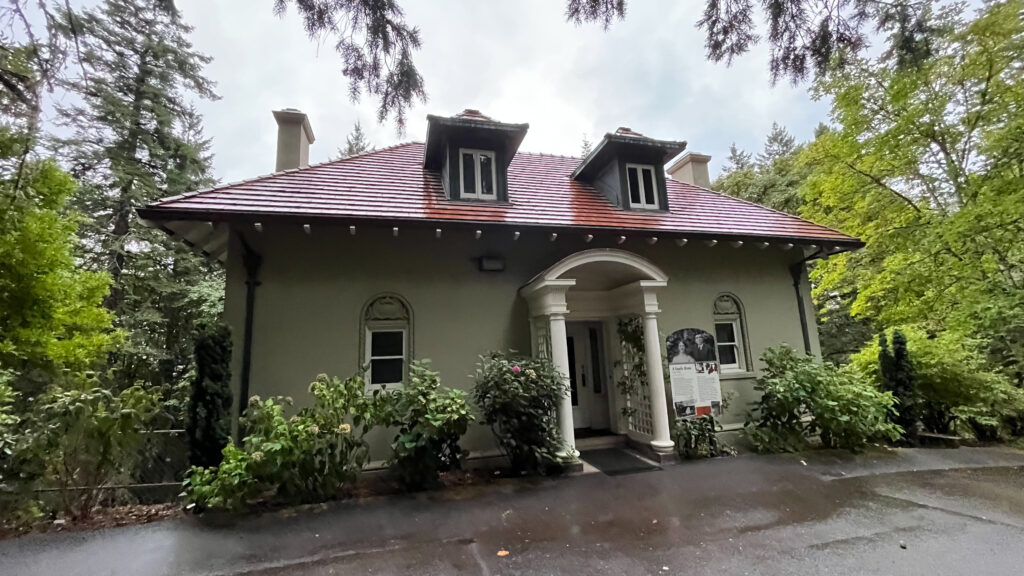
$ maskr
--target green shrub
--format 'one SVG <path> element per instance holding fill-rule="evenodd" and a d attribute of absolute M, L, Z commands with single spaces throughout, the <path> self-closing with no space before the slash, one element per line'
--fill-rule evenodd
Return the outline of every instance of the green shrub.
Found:
<path fill-rule="evenodd" d="M 707 415 L 694 418 L 679 418 L 675 420 L 672 431 L 672 437 L 675 443 L 678 456 L 682 459 L 699 459 L 734 455 L 734 450 L 726 444 L 719 441 L 717 433 L 719 427 L 713 416 Z"/>
<path fill-rule="evenodd" d="M 513 470 L 543 473 L 559 460 L 559 453 L 565 448 L 558 427 L 557 410 L 562 398 L 568 393 L 568 383 L 548 359 L 522 358 L 509 358 L 499 352 L 491 352 L 481 357 L 476 369 L 474 398 L 483 416 L 484 423 L 490 427 L 500 447 L 507 457 Z"/>
<path fill-rule="evenodd" d="M 183 497 L 188 508 L 198 511 L 213 508 L 236 510 L 258 502 L 306 503 L 323 501 L 338 497 L 354 480 L 369 458 L 368 444 L 363 437 L 369 430 L 385 422 L 388 403 L 386 394 L 378 390 L 371 395 L 365 395 L 365 382 L 361 374 L 343 380 L 320 375 L 309 387 L 315 403 L 289 418 L 284 408 L 292 402 L 286 398 L 251 398 L 242 422 L 246 435 L 240 448 L 230 444 L 224 449 L 220 466 L 210 468 L 192 467 L 185 481 Z"/>
<path fill-rule="evenodd" d="M 925 428 L 931 432 L 971 434 L 982 439 L 994 439 L 1007 430 L 1024 410 L 1024 391 L 1015 387 L 1007 377 L 992 370 L 984 356 L 985 345 L 976 340 L 948 332 L 933 335 L 915 327 L 901 327 L 900 331 L 906 336 L 909 355 L 913 362 L 915 386 L 919 399 L 918 413 Z M 851 368 L 881 387 L 883 382 L 878 363 L 879 346 L 871 343 L 851 358 Z"/>
<path fill-rule="evenodd" d="M 894 403 L 891 393 L 882 393 L 854 372 L 839 369 L 829 363 L 819 363 L 809 356 L 799 354 L 790 347 L 767 349 L 761 358 L 765 365 L 764 373 L 754 387 L 762 396 L 748 419 L 746 427 L 748 436 L 758 450 L 764 452 L 797 451 L 809 447 L 809 438 L 818 435 L 824 447 L 858 451 L 872 441 L 883 438 L 894 440 L 899 438 L 901 430 L 886 419 Z"/>
<path fill-rule="evenodd" d="M 186 422 L 186 434 L 189 451 L 189 463 L 194 466 L 209 467 L 219 465 L 224 447 L 230 442 L 232 397 L 230 385 L 231 338 L 229 329 L 224 324 L 201 328 L 196 336 L 194 351 L 196 366 L 196 376 L 192 383 Z"/>
<path fill-rule="evenodd" d="M 41 467 L 39 487 L 56 489 L 60 500 L 59 507 L 66 517 L 75 520 L 88 518 L 99 501 L 105 487 L 113 480 L 128 474 L 139 457 L 145 438 L 146 428 L 160 412 L 159 392 L 134 386 L 116 394 L 101 386 L 94 377 L 72 375 L 61 385 L 53 386 L 37 400 L 28 418 L 25 443 L 20 464 L 29 475 L 33 466 Z"/>
<path fill-rule="evenodd" d="M 0 369 L 0 532 L 4 528 L 15 528 L 21 526 L 26 519 L 30 519 L 36 514 L 28 514 L 29 518 L 25 518 L 26 512 L 35 509 L 28 487 L 28 479 L 23 476 L 21 467 L 18 462 L 24 440 L 20 427 L 22 420 L 14 411 L 14 404 L 18 394 L 9 384 L 13 377 L 11 372 Z"/>
<path fill-rule="evenodd" d="M 391 405 L 388 425 L 399 429 L 391 445 L 392 455 L 389 461 L 398 478 L 407 489 L 420 489 L 438 484 L 440 473 L 461 468 L 461 463 L 466 453 L 459 447 L 459 440 L 466 432 L 473 417 L 470 413 L 463 390 L 441 388 L 439 374 L 429 369 L 429 360 L 411 363 L 408 381 L 402 388 L 391 392 Z"/>

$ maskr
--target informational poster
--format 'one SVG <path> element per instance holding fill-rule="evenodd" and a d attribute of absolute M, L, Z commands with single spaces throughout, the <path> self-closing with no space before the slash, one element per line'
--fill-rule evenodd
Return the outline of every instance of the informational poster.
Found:
<path fill-rule="evenodd" d="M 673 406 L 676 417 L 688 417 L 710 414 L 720 416 L 722 398 L 719 369 L 713 335 L 700 329 L 688 328 L 675 331 L 666 339 L 669 358 L 669 372 Z"/>

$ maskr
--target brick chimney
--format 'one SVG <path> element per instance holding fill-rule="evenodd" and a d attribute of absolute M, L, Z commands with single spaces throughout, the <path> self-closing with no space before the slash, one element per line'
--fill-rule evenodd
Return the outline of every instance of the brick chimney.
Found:
<path fill-rule="evenodd" d="M 306 167 L 309 163 L 309 146 L 316 140 L 306 114 L 294 108 L 272 111 L 278 126 L 278 133 L 275 171 L 280 171 Z"/>
<path fill-rule="evenodd" d="M 670 164 L 667 169 L 668 174 L 674 180 L 710 189 L 711 185 L 708 166 L 711 156 L 692 152 L 688 152 Z"/>

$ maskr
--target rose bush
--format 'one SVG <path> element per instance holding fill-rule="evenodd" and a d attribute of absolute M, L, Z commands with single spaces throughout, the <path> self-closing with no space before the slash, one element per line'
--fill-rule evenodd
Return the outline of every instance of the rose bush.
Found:
<path fill-rule="evenodd" d="M 544 473 L 560 462 L 559 454 L 563 451 L 564 443 L 558 429 L 557 409 L 561 400 L 568 392 L 568 385 L 564 376 L 557 371 L 549 360 L 534 358 L 510 358 L 499 352 L 491 352 L 480 357 L 475 376 L 474 398 L 483 416 L 484 423 L 490 427 L 501 449 L 506 455 L 513 470 Z"/>

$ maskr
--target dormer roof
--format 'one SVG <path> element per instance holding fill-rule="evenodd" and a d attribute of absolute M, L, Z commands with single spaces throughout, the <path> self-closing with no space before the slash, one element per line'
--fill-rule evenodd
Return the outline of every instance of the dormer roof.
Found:
<path fill-rule="evenodd" d="M 466 109 L 451 117 L 427 115 L 428 125 L 423 162 L 424 169 L 439 170 L 444 162 L 446 143 L 453 138 L 468 140 L 486 140 L 500 143 L 505 151 L 505 168 L 510 163 L 530 127 L 528 123 L 516 124 L 499 122 L 475 109 Z"/>
<path fill-rule="evenodd" d="M 579 164 L 572 173 L 571 178 L 585 181 L 593 179 L 602 168 L 615 157 L 626 152 L 644 152 L 660 159 L 661 164 L 685 150 L 687 143 L 683 141 L 675 141 L 652 139 L 627 127 L 620 127 L 613 133 L 607 133 L 600 142 Z"/>

